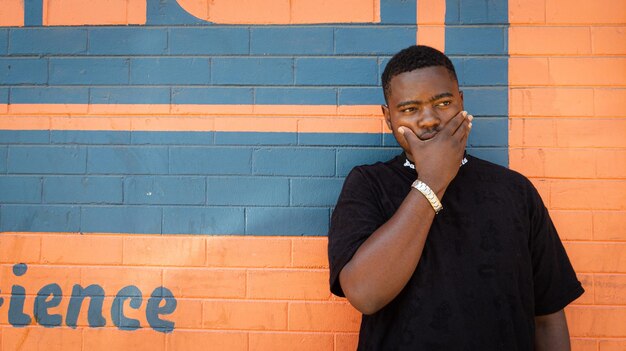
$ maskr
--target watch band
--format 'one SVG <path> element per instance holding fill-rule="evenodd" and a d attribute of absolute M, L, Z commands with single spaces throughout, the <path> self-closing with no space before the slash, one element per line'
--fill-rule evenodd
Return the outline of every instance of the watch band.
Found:
<path fill-rule="evenodd" d="M 438 214 L 443 208 L 442 204 L 430 187 L 426 184 L 420 180 L 416 180 L 411 186 L 423 194 L 429 202 L 436 214 Z"/>

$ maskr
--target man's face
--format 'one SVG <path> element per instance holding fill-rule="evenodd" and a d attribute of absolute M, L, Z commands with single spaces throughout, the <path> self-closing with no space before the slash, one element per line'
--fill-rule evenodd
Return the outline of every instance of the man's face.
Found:
<path fill-rule="evenodd" d="M 398 127 L 403 126 L 409 128 L 420 140 L 427 140 L 433 137 L 458 113 L 463 110 L 463 96 L 456 81 L 445 67 L 439 66 L 434 66 L 414 70 L 394 76 L 390 82 L 391 91 L 387 98 L 388 106 L 382 106 L 387 125 L 392 131 L 395 138 L 411 160 L 413 160 L 410 149 L 404 137 L 398 131 Z"/>

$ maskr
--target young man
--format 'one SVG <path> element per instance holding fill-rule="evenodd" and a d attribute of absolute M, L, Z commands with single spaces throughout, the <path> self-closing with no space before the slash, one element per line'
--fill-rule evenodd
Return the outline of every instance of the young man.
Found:
<path fill-rule="evenodd" d="M 442 53 L 427 46 L 412 46 L 397 53 L 386 66 L 382 79 L 386 103 L 382 108 L 388 126 L 404 152 L 390 161 L 354 168 L 347 177 L 333 214 L 329 234 L 330 283 L 333 294 L 346 297 L 353 306 L 363 313 L 358 350 L 569 350 L 569 337 L 563 308 L 583 292 L 539 194 L 529 181 L 518 173 L 465 154 L 465 145 L 472 126 L 472 117 L 463 110 L 463 99 L 452 62 Z"/>

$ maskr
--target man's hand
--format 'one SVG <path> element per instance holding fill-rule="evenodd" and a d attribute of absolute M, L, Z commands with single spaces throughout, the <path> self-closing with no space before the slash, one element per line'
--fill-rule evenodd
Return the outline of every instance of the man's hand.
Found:
<path fill-rule="evenodd" d="M 398 131 L 405 139 L 410 147 L 418 178 L 428 185 L 441 197 L 448 185 L 456 175 L 462 160 L 468 136 L 471 129 L 471 122 L 474 116 L 468 115 L 466 111 L 461 111 L 454 116 L 435 136 L 427 140 L 420 140 L 413 131 L 405 127 L 399 127 Z"/>

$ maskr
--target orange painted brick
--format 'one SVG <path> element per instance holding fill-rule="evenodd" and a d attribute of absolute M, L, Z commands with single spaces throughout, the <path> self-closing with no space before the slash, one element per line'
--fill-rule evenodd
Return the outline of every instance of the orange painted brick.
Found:
<path fill-rule="evenodd" d="M 24 26 L 24 0 L 3 0 L 2 5 L 2 11 L 0 14 L 0 26 Z"/>
<path fill-rule="evenodd" d="M 298 132 L 308 133 L 313 132 L 331 132 L 336 133 L 340 132 L 347 133 L 381 133 L 381 124 L 378 119 L 368 118 L 361 119 L 353 118 L 329 118 L 310 118 L 298 120 Z"/>
<path fill-rule="evenodd" d="M 355 332 L 359 330 L 361 318 L 361 314 L 356 310 L 347 302 L 294 302 L 289 304 L 289 330 L 295 331 L 342 332 Z"/>
<path fill-rule="evenodd" d="M 601 117 L 622 117 L 626 116 L 626 89 L 610 88 L 596 88 L 594 91 L 594 111 L 596 116 Z M 622 129 L 622 136 L 626 138 L 626 129 Z M 622 77 L 622 85 L 626 79 L 626 78 Z"/>
<path fill-rule="evenodd" d="M 626 3 L 621 0 L 597 0 L 592 2 L 584 0 L 565 1 L 561 0 L 546 0 L 546 19 L 547 23 L 551 23 L 602 24 L 622 24 L 626 22 Z"/>
<path fill-rule="evenodd" d="M 545 157 L 545 153 L 543 149 L 527 148 L 509 148 L 509 164 L 510 168 L 519 172 L 528 177 L 544 177 L 546 164 Z"/>
<path fill-rule="evenodd" d="M 571 88 L 511 88 L 510 115 L 517 116 L 593 116 L 593 89 Z"/>
<path fill-rule="evenodd" d="M 314 238 L 316 237 L 294 237 L 292 240 L 292 267 L 315 268 L 328 268 L 328 255 L 327 253 L 328 241 L 326 237 Z"/>
<path fill-rule="evenodd" d="M 595 304 L 616 305 L 626 305 L 626 274 L 594 274 L 595 298 Z"/>
<path fill-rule="evenodd" d="M 298 120 L 296 118 L 280 117 L 230 117 L 226 118 L 215 118 L 215 131 L 230 131 L 245 132 L 249 131 L 266 132 L 297 132 L 297 124 Z"/>
<path fill-rule="evenodd" d="M 437 0 L 422 0 L 417 2 L 417 22 L 418 26 L 425 24 L 445 24 L 446 3 L 445 1 Z"/>
<path fill-rule="evenodd" d="M 253 109 L 253 114 L 260 117 L 269 116 L 277 117 L 280 116 L 291 117 L 314 116 L 333 116 L 337 115 L 337 105 L 274 105 L 254 104 L 256 105 L 251 105 Z M 244 113 L 238 112 L 239 116 Z"/>
<path fill-rule="evenodd" d="M 183 118 L 177 117 L 166 116 L 164 117 L 137 117 L 131 119 L 131 130 L 136 131 L 210 131 L 214 130 L 214 119 L 211 117 L 187 117 Z"/>
<path fill-rule="evenodd" d="M 179 116 L 184 115 L 216 116 L 224 116 L 248 114 L 252 114 L 254 105 L 217 105 L 189 104 L 171 104 L 171 113 Z"/>
<path fill-rule="evenodd" d="M 342 23 L 377 22 L 381 20 L 375 16 L 379 13 L 374 9 L 374 5 L 379 1 L 365 0 L 346 0 L 342 1 L 324 0 L 313 1 L 309 0 L 290 0 L 291 10 L 290 14 L 291 18 L 291 23 Z"/>
<path fill-rule="evenodd" d="M 567 316 L 570 335 L 573 337 L 626 337 L 626 331 L 623 326 L 626 324 L 626 307 L 621 307 L 613 306 L 609 307 L 591 306 L 570 306 L 565 310 Z"/>
<path fill-rule="evenodd" d="M 626 180 L 553 180 L 551 183 L 550 202 L 551 208 L 558 209 L 588 209 L 611 210 L 626 210 Z"/>
<path fill-rule="evenodd" d="M 445 25 L 419 25 L 417 32 L 416 38 L 416 42 L 421 45 L 425 45 L 433 47 L 443 52 L 445 51 Z M 441 3 L 445 3 L 442 0 Z"/>
<path fill-rule="evenodd" d="M 358 334 L 351 333 L 349 334 L 335 334 L 335 351 L 347 351 L 356 350 L 358 346 L 358 338 L 359 338 Z"/>
<path fill-rule="evenodd" d="M 246 293 L 245 271 L 232 269 L 230 270 L 223 270 L 195 268 L 185 268 L 175 269 L 164 269 L 163 285 L 169 288 L 175 296 L 185 297 L 238 298 L 244 298 Z"/>
<path fill-rule="evenodd" d="M 341 105 L 337 107 L 337 114 L 340 116 L 376 116 L 382 119 L 383 117 L 380 105 Z"/>
<path fill-rule="evenodd" d="M 38 326 L 21 328 L 7 327 L 2 327 L 2 343 L 0 349 L 5 350 L 39 350 L 62 351 L 83 350 L 82 345 L 82 329 L 58 328 L 46 328 Z"/>
<path fill-rule="evenodd" d="M 598 55 L 618 55 L 626 53 L 626 26 L 594 26 L 591 27 L 592 43 L 592 53 Z"/>
<path fill-rule="evenodd" d="M 122 240 L 121 236 L 107 235 L 81 234 L 67 234 L 65 235 L 44 235 L 41 239 L 41 262 L 53 264 L 122 264 Z"/>
<path fill-rule="evenodd" d="M 264 333 L 249 333 L 249 350 L 262 351 L 287 350 L 310 351 L 334 351 L 334 338 L 333 334 L 325 333 L 286 333 L 266 332 Z"/>
<path fill-rule="evenodd" d="M 113 130 L 126 131 L 131 129 L 131 118 L 119 117 L 90 116 L 86 117 L 70 116 L 52 116 L 50 119 L 50 128 L 54 130 Z"/>
<path fill-rule="evenodd" d="M 545 23 L 545 0 L 509 0 L 508 7 L 509 21 L 511 25 L 517 24 L 536 23 Z"/>
<path fill-rule="evenodd" d="M 626 273 L 626 243 L 604 243 L 582 242 L 563 242 L 573 266 L 577 272 L 594 273 Z"/>
<path fill-rule="evenodd" d="M 594 305 L 594 276 L 591 274 L 577 274 L 577 277 L 580 282 L 585 290 L 584 294 L 574 301 L 573 304 L 578 305 Z"/>
<path fill-rule="evenodd" d="M 205 240 L 203 237 L 183 236 L 126 236 L 122 239 L 124 244 L 123 251 L 124 257 L 123 262 L 127 265 L 147 265 L 170 266 L 202 266 L 205 264 L 206 250 Z"/>
<path fill-rule="evenodd" d="M 509 151 L 511 168 L 519 171 L 529 177 L 566 178 L 597 178 L 597 173 L 596 161 L 597 155 L 603 151 L 589 149 L 573 149 L 531 148 L 514 148 Z"/>
<path fill-rule="evenodd" d="M 270 237 L 236 236 L 212 236 L 206 238 L 207 250 L 206 265 L 212 267 L 285 267 L 289 266 L 291 259 L 291 242 L 288 238 Z"/>
<path fill-rule="evenodd" d="M 595 240 L 618 241 L 626 241 L 626 212 L 622 211 L 593 211 L 593 237 Z"/>
<path fill-rule="evenodd" d="M 13 272 L 13 264 L 0 266 L 0 291 L 5 292 L 10 292 L 13 284 L 24 286 L 27 295 L 35 295 L 44 286 L 53 283 L 58 284 L 64 292 L 71 291 L 73 285 L 80 282 L 80 268 L 68 266 L 46 266 L 29 264 L 26 273 L 21 276 L 15 276 Z"/>
<path fill-rule="evenodd" d="M 571 341 L 571 350 L 574 351 L 598 351 L 598 344 L 597 340 L 593 339 L 572 338 L 570 341 Z"/>
<path fill-rule="evenodd" d="M 237 301 L 210 300 L 203 302 L 203 327 L 211 329 L 254 330 L 286 330 L 287 326 L 287 304 L 282 302 L 272 302 L 250 301 L 241 300 Z"/>
<path fill-rule="evenodd" d="M 46 130 L 50 129 L 50 117 L 46 116 L 3 116 L 0 119 L 0 128 L 4 130 Z"/>
<path fill-rule="evenodd" d="M 600 340 L 599 343 L 599 351 L 626 351 L 626 338 L 618 340 Z"/>
<path fill-rule="evenodd" d="M 594 178 L 596 175 L 596 167 L 595 160 L 596 154 L 595 150 L 585 149 L 573 149 L 543 149 L 545 156 L 545 176 L 551 178 Z"/>
<path fill-rule="evenodd" d="M 248 337 L 246 333 L 238 332 L 232 332 L 220 331 L 218 332 L 206 330 L 175 330 L 171 333 L 166 335 L 166 340 L 167 350 L 176 351 L 176 350 L 193 351 L 204 351 L 209 348 L 213 350 L 244 351 L 248 351 Z"/>
<path fill-rule="evenodd" d="M 537 190 L 541 197 L 544 203 L 547 208 L 550 208 L 550 195 L 551 191 L 550 186 L 550 182 L 546 181 L 545 179 L 531 178 L 530 179 L 530 180 Z"/>
<path fill-rule="evenodd" d="M 207 20 L 209 17 L 209 1 L 205 0 L 177 0 L 178 4 L 187 12 L 192 15 L 200 19 Z"/>
<path fill-rule="evenodd" d="M 509 40 L 510 46 L 509 53 L 512 55 L 566 55 L 591 54 L 591 36 L 589 27 L 573 27 L 531 26 L 511 26 L 509 29 Z"/>
<path fill-rule="evenodd" d="M 625 135 L 626 125 L 626 119 L 600 119 L 583 118 L 579 119 L 560 119 L 555 121 L 556 146 L 561 147 L 583 147 L 596 148 L 600 147 L 615 148 L 619 148 L 626 147 L 626 139 Z"/>
<path fill-rule="evenodd" d="M 596 164 L 597 172 L 596 176 L 599 178 L 609 178 L 626 179 L 626 149 L 596 149 Z M 626 130 L 623 135 L 626 139 Z"/>
<path fill-rule="evenodd" d="M 98 351 L 124 350 L 143 351 L 165 351 L 165 334 L 149 329 L 139 329 L 131 332 L 112 328 L 85 328 L 83 332 L 83 350 Z"/>
<path fill-rule="evenodd" d="M 104 0 L 90 1 L 87 6 L 83 0 L 44 0 L 44 13 L 43 24 L 48 26 L 59 25 L 70 25 L 127 24 L 127 0 Z"/>
<path fill-rule="evenodd" d="M 523 86 L 544 85 L 548 85 L 550 81 L 548 58 L 544 57 L 509 57 L 509 82 L 510 86 Z"/>
<path fill-rule="evenodd" d="M 551 210 L 550 215 L 559 233 L 561 240 L 591 240 L 593 237 L 593 225 L 592 212 L 588 211 L 575 211 Z"/>
<path fill-rule="evenodd" d="M 202 328 L 202 300 L 198 299 L 185 299 L 177 297 L 177 305 L 175 310 L 172 314 L 162 317 L 175 323 L 175 329 L 198 329 Z"/>
<path fill-rule="evenodd" d="M 39 262 L 40 256 L 40 252 L 41 240 L 39 235 L 25 234 L 21 234 L 17 233 L 13 234 L 7 233 L 0 233 L 0 263 L 4 263 L 13 264 L 21 262 L 24 263 L 32 263 Z"/>
<path fill-rule="evenodd" d="M 517 147 L 538 146 L 544 146 L 548 147 L 552 146 L 556 146 L 556 140 L 555 119 L 534 118 L 511 118 L 509 121 L 509 144 L 511 148 Z"/>
<path fill-rule="evenodd" d="M 9 104 L 9 113 L 14 114 L 44 115 L 71 114 L 84 114 L 88 112 L 88 104 Z"/>
<path fill-rule="evenodd" d="M 102 115 L 105 117 L 115 116 L 115 117 L 124 119 L 135 115 L 150 115 L 154 116 L 171 114 L 171 108 L 176 105 L 162 104 L 88 104 L 88 115 Z M 130 0 L 135 1 L 137 0 Z"/>
<path fill-rule="evenodd" d="M 314 271 L 302 270 L 248 270 L 247 281 L 247 297 L 255 299 L 293 299 L 316 300 L 325 300 L 329 299 L 331 295 L 328 283 L 329 278 L 327 270 L 318 270 Z"/>
<path fill-rule="evenodd" d="M 8 111 L 8 104 L 0 104 L 0 114 L 6 114 Z"/>
<path fill-rule="evenodd" d="M 105 291 L 108 296 L 114 296 L 122 288 L 129 285 L 133 285 L 139 288 L 145 297 L 149 297 L 154 289 L 162 285 L 162 272 L 161 268 L 151 268 L 120 266 L 115 267 L 99 266 L 83 266 L 81 269 L 81 277 L 80 284 L 84 287 L 94 284 L 100 285 Z"/>
<path fill-rule="evenodd" d="M 549 59 L 551 83 L 555 85 L 569 85 L 586 86 L 590 85 L 611 86 L 622 86 L 626 85 L 626 58 L 599 57 L 587 58 L 573 58 L 553 57 Z"/>
<path fill-rule="evenodd" d="M 134 24 L 138 25 L 142 25 L 146 24 L 147 8 L 147 1 L 143 0 L 128 0 L 127 9 L 127 24 L 131 25 Z"/>
<path fill-rule="evenodd" d="M 261 24 L 284 23 L 289 23 L 289 0 L 271 0 L 262 2 L 242 0 L 242 1 L 223 0 L 221 1 L 210 1 L 208 11 L 208 18 L 204 17 L 209 21 L 218 23 L 239 24 L 244 23 Z"/>

